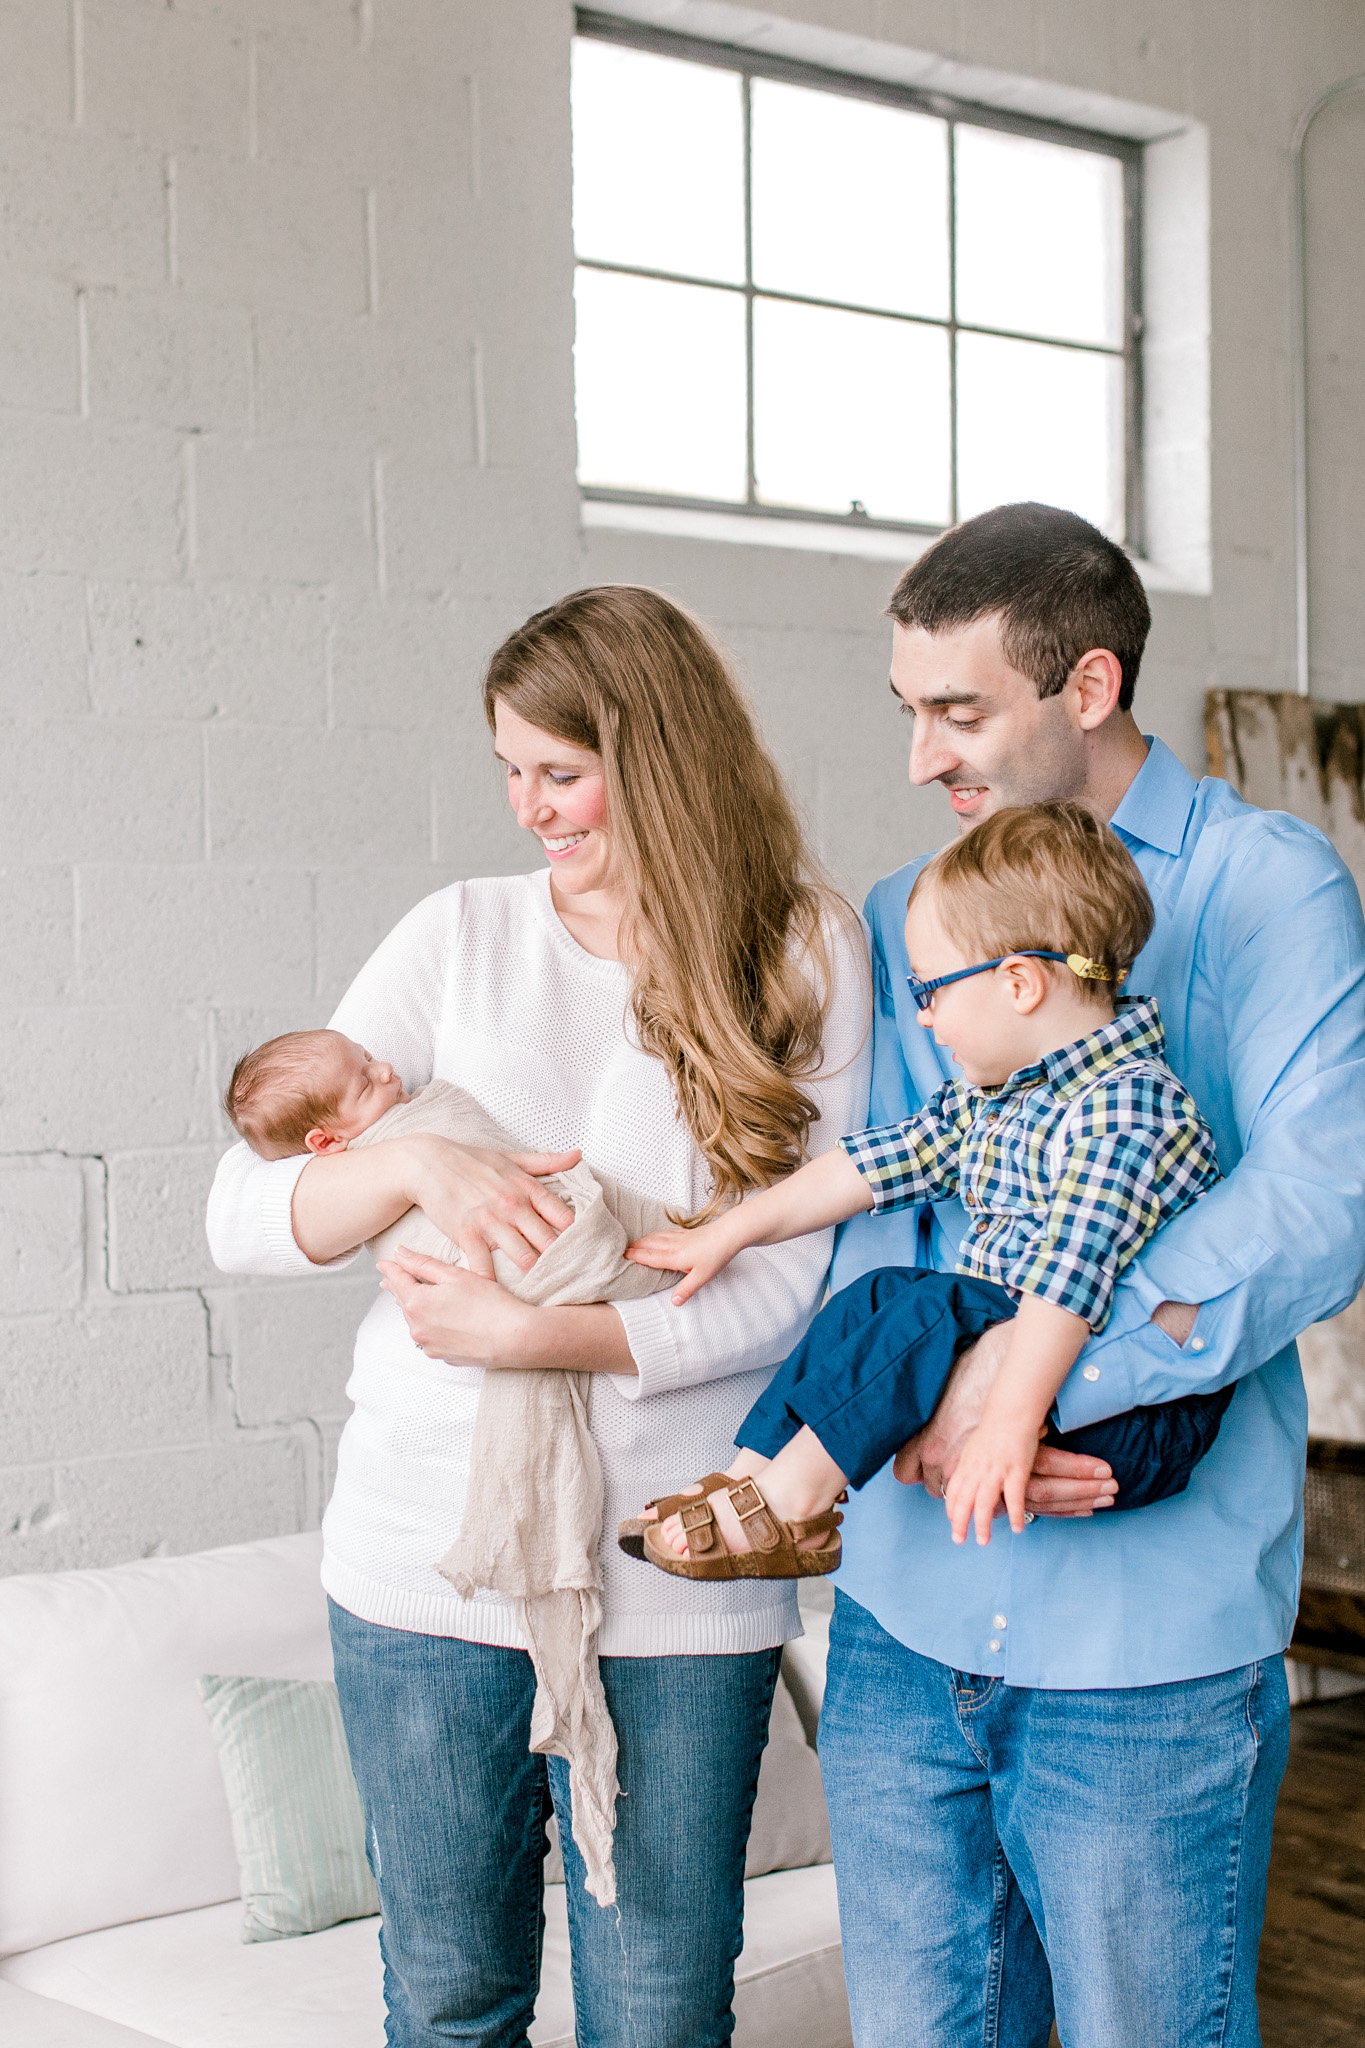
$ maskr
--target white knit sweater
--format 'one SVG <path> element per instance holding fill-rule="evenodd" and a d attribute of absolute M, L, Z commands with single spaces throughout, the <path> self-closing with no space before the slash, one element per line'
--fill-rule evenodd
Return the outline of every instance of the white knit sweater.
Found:
<path fill-rule="evenodd" d="M 458 883 L 422 901 L 381 944 L 345 995 L 331 1023 L 398 1068 L 409 1093 L 436 1077 L 461 1084 L 527 1149 L 581 1149 L 592 1167 L 685 1212 L 707 1198 L 706 1166 L 676 1108 L 664 1066 L 640 1050 L 627 1031 L 628 970 L 584 952 L 555 915 L 546 870 L 529 876 Z M 770 1647 L 800 1633 L 793 1586 L 781 1581 L 691 1584 L 624 1556 L 614 1539 L 618 1523 L 650 1497 L 730 1461 L 735 1429 L 779 1362 L 805 1332 L 823 1289 L 832 1232 L 749 1251 L 681 1310 L 664 1294 L 617 1304 L 639 1377 L 594 1374 L 590 1420 L 605 1472 L 603 1655 L 736 1652 Z M 490 1596 L 465 1602 L 434 1569 L 459 1530 L 481 1371 L 428 1360 L 410 1339 L 397 1305 L 381 1292 L 359 1328 L 348 1395 L 355 1406 L 339 1445 L 337 1483 L 324 1520 L 324 1586 L 340 1605 L 372 1623 L 508 1646 L 522 1642 L 510 1607 Z M 232 1274 L 323 1275 L 352 1261 L 314 1267 L 292 1237 L 291 1194 L 307 1157 L 267 1164 L 240 1143 L 221 1160 L 208 1207 L 208 1235 L 215 1263 Z M 835 943 L 836 986 L 824 1044 L 825 1079 L 809 1088 L 822 1113 L 810 1140 L 816 1154 L 865 1122 L 870 1054 L 866 962 L 841 935 Z"/>

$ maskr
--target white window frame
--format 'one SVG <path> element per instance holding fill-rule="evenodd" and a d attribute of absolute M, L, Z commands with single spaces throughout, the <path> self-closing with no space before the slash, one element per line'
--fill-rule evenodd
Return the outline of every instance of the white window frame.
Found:
<path fill-rule="evenodd" d="M 838 512 L 774 505 L 758 498 L 754 459 L 754 301 L 762 298 L 891 318 L 944 331 L 948 335 L 950 371 L 950 525 L 958 520 L 956 335 L 961 331 L 1035 342 L 1121 359 L 1124 367 L 1124 531 L 1115 537 L 1135 556 L 1144 553 L 1142 349 L 1143 143 L 1064 122 L 1018 115 L 949 94 L 864 77 L 781 56 L 655 28 L 593 10 L 577 10 L 577 35 L 735 72 L 741 80 L 744 135 L 745 278 L 743 284 L 575 255 L 575 267 L 731 291 L 746 301 L 746 495 L 742 501 L 580 484 L 584 501 L 848 528 L 850 533 L 878 531 L 934 536 L 941 526 L 874 518 L 861 511 Z M 946 320 L 757 287 L 752 276 L 751 197 L 751 85 L 754 78 L 766 78 L 932 115 L 949 126 L 949 310 Z M 958 125 L 988 128 L 1108 156 L 1123 167 L 1124 221 L 1122 344 L 1118 346 L 1069 342 L 1016 329 L 977 326 L 957 318 L 953 139 Z"/>

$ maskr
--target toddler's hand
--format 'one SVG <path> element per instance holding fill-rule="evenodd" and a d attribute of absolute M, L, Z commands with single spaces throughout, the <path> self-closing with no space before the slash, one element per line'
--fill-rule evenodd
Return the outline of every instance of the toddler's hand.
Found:
<path fill-rule="evenodd" d="M 681 1305 L 726 1266 L 734 1255 L 734 1248 L 726 1243 L 723 1233 L 714 1224 L 693 1229 L 676 1228 L 651 1233 L 626 1247 L 625 1258 L 654 1270 L 681 1272 L 686 1276 L 670 1296 L 674 1305 Z"/>
<path fill-rule="evenodd" d="M 1002 1500 L 1013 1531 L 1020 1534 L 1025 1525 L 1025 1493 L 1042 1432 L 1026 1426 L 1012 1426 L 987 1416 L 971 1431 L 964 1444 L 955 1471 L 947 1483 L 944 1496 L 955 1544 L 965 1543 L 968 1527 L 974 1523 L 978 1545 L 985 1546 L 990 1542 L 991 1522 Z"/>

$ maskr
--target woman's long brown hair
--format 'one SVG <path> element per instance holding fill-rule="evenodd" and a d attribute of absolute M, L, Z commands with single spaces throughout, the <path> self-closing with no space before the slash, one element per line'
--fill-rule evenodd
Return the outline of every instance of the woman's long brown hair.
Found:
<path fill-rule="evenodd" d="M 583 589 L 531 617 L 493 655 L 483 688 L 490 728 L 500 701 L 535 728 L 601 755 L 617 877 L 627 900 L 619 944 L 633 971 L 631 1009 L 641 1045 L 668 1067 L 681 1113 L 711 1169 L 714 1191 L 698 1222 L 747 1190 L 769 1185 L 801 1162 L 817 1110 L 799 1082 L 817 1072 L 832 983 L 828 936 L 830 915 L 854 915 L 822 878 L 808 854 L 794 806 L 724 656 L 697 620 L 659 592 L 623 584 Z"/>

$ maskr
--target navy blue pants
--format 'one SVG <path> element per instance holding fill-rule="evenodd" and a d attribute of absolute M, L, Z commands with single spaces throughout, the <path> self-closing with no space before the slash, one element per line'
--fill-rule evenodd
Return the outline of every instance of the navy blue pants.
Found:
<path fill-rule="evenodd" d="M 1013 1317 L 1017 1305 L 1007 1292 L 989 1281 L 919 1268 L 886 1268 L 866 1274 L 831 1298 L 745 1419 L 735 1439 L 739 1445 L 771 1457 L 807 1425 L 856 1489 L 866 1483 L 907 1440 L 927 1425 L 959 1353 L 990 1327 Z M 1119 1484 L 1115 1508 L 1136 1508 L 1180 1493 L 1215 1440 L 1232 1388 L 1128 1412 L 1062 1435 L 1050 1425 L 1046 1441 L 1054 1447 L 1106 1460 Z"/>

